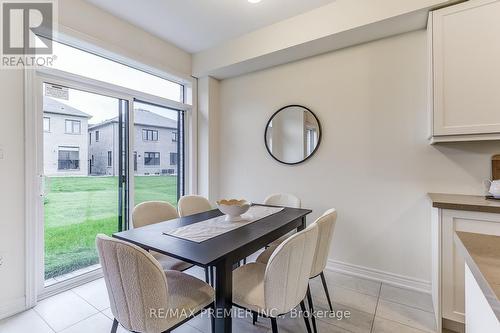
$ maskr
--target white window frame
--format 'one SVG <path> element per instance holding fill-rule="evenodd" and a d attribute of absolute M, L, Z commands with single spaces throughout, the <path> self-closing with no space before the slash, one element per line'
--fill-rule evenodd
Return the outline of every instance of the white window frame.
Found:
<path fill-rule="evenodd" d="M 47 116 L 44 116 L 43 119 L 43 129 L 45 133 L 50 133 L 51 131 L 51 118 Z M 45 120 L 48 120 L 48 129 L 45 128 Z"/>
<path fill-rule="evenodd" d="M 65 119 L 65 134 L 77 135 L 81 135 L 82 125 L 81 127 L 81 122 L 80 120 L 70 119 Z M 75 132 L 75 124 L 78 124 L 78 132 Z M 72 124 L 71 125 L 71 131 L 68 131 L 68 123 Z"/>
<path fill-rule="evenodd" d="M 25 129 L 26 137 L 25 147 L 26 169 L 25 175 L 26 205 L 25 233 L 26 243 L 26 271 L 25 275 L 26 283 L 26 308 L 31 308 L 41 299 L 72 288 L 102 276 L 102 271 L 72 279 L 59 284 L 56 288 L 44 287 L 43 273 L 44 269 L 44 259 L 43 208 L 42 201 L 44 187 L 43 180 L 43 116 L 43 93 L 41 87 L 44 82 L 48 82 L 101 95 L 106 95 L 128 101 L 129 132 L 134 134 L 134 100 L 144 101 L 161 106 L 184 111 L 185 167 L 185 194 L 197 194 L 197 126 L 196 79 L 191 77 L 184 77 L 181 82 L 184 88 L 183 95 L 187 103 L 182 103 L 126 88 L 95 80 L 50 68 L 38 68 L 36 69 L 25 69 Z M 117 61 L 126 65 L 172 81 L 173 76 L 157 69 L 109 52 L 85 42 L 79 45 L 79 40 L 65 36 L 66 40 L 57 40 L 74 47 Z M 133 207 L 134 174 L 134 136 L 130 134 L 129 143 L 130 206 Z"/>

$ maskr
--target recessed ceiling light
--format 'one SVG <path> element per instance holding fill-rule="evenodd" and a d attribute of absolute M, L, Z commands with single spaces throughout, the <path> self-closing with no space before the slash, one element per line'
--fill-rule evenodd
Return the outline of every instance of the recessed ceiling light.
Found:
<path fill-rule="evenodd" d="M 253 4 L 261 2 L 261 0 L 248 0 L 248 2 Z"/>

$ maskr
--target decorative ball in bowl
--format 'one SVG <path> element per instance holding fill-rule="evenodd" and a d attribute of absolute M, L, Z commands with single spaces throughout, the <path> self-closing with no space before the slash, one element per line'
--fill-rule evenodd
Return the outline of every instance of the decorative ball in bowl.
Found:
<path fill-rule="evenodd" d="M 245 213 L 250 209 L 251 203 L 245 200 L 241 200 L 233 199 L 227 200 L 223 199 L 216 202 L 219 210 L 226 215 L 226 221 L 233 222 L 241 221 L 244 219 L 240 216 Z"/>

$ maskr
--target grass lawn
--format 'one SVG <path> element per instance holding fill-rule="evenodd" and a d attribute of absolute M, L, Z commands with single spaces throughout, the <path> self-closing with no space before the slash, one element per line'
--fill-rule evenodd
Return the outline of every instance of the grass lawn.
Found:
<path fill-rule="evenodd" d="M 118 225 L 117 211 L 118 207 L 118 192 L 117 177 L 46 177 L 46 183 L 44 208 L 45 214 L 45 279 L 62 275 L 99 262 L 95 246 L 95 236 L 99 233 L 111 234 L 117 231 Z M 176 177 L 166 176 L 135 176 L 135 204 L 151 200 L 164 200 L 176 205 L 177 181 Z"/>

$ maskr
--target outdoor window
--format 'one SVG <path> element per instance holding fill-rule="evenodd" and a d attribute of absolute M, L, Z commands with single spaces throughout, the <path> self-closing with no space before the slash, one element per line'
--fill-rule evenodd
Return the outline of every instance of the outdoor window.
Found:
<path fill-rule="evenodd" d="M 75 170 L 79 169 L 79 147 L 59 147 L 58 156 L 58 170 Z"/>
<path fill-rule="evenodd" d="M 170 165 L 177 165 L 177 161 L 178 155 L 179 154 L 171 152 L 170 155 Z"/>
<path fill-rule="evenodd" d="M 53 52 L 57 57 L 57 61 L 53 61 L 53 68 L 78 75 L 128 88 L 183 103 L 184 98 L 183 93 L 184 85 L 145 72 L 103 57 L 54 41 L 52 41 Z"/>
<path fill-rule="evenodd" d="M 108 154 L 107 157 L 107 163 L 108 167 L 111 167 L 112 165 L 112 151 L 108 151 L 107 154 Z"/>
<path fill-rule="evenodd" d="M 50 132 L 50 118 L 48 117 L 44 117 L 43 120 L 43 126 L 44 132 Z"/>
<path fill-rule="evenodd" d="M 81 122 L 76 120 L 66 120 L 65 123 L 65 130 L 67 134 L 80 134 L 81 132 Z"/>
<path fill-rule="evenodd" d="M 92 132 L 89 132 L 89 146 L 92 142 Z"/>
<path fill-rule="evenodd" d="M 100 136 L 100 134 L 98 130 L 95 132 L 95 138 L 96 142 L 99 142 Z"/>
<path fill-rule="evenodd" d="M 144 155 L 144 164 L 147 166 L 155 166 L 160 165 L 160 153 L 158 152 L 145 152 Z"/>
<path fill-rule="evenodd" d="M 177 131 L 173 131 L 172 134 L 172 140 L 173 142 L 177 142 L 178 140 L 178 136 L 177 138 L 178 134 Z"/>
<path fill-rule="evenodd" d="M 93 154 L 91 157 L 91 166 L 94 166 L 95 164 L 95 159 Z"/>
<path fill-rule="evenodd" d="M 153 130 L 143 129 L 143 140 L 146 141 L 158 141 L 158 132 L 157 130 Z"/>

